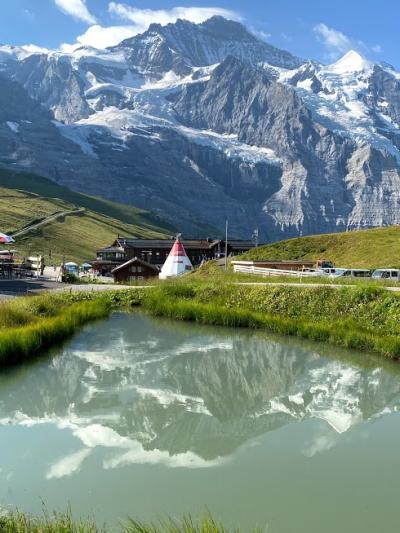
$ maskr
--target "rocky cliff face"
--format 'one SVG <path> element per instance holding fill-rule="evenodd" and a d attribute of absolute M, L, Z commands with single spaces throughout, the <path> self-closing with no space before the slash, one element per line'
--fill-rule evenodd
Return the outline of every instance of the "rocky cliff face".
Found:
<path fill-rule="evenodd" d="M 250 33 L 239 23 L 215 16 L 201 24 L 194 24 L 185 20 L 179 20 L 174 24 L 169 24 L 163 27 L 159 24 L 152 24 L 144 34 L 124 41 L 113 49 L 123 51 L 130 65 L 142 72 L 160 77 L 167 72 L 171 71 L 179 75 L 190 74 L 193 67 L 200 67 L 217 64 L 230 55 L 256 65 L 264 63 L 283 68 L 296 68 L 302 64 L 302 60 L 285 51 L 276 48 L 258 39 Z"/>
<path fill-rule="evenodd" d="M 199 235 L 220 230 L 228 217 L 232 233 L 247 239 L 257 226 L 264 241 L 297 235 L 400 223 L 400 75 L 389 66 L 372 64 L 353 51 L 332 65 L 305 62 L 258 39 L 238 23 L 214 17 L 200 25 L 181 20 L 168 26 L 151 25 L 148 31 L 107 50 L 81 48 L 70 54 L 58 52 L 32 53 L 22 48 L 0 47 L 0 68 L 2 91 L 0 98 L 0 164 L 40 173 L 73 188 L 153 210 L 182 229 L 186 234 Z"/>

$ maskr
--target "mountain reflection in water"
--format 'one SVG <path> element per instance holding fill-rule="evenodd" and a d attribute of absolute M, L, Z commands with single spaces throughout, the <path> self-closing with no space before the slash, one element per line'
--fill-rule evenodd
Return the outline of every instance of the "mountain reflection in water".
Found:
<path fill-rule="evenodd" d="M 313 442 L 304 454 L 310 456 L 334 445 L 336 435 L 348 431 L 356 424 L 398 409 L 400 402 L 400 379 L 395 365 L 372 362 L 366 355 L 352 357 L 335 349 L 271 338 L 259 333 L 174 324 L 153 320 L 139 314 L 115 314 L 109 321 L 90 326 L 53 357 L 0 375 L 0 425 L 31 426 L 48 423 L 71 432 L 81 443 L 81 449 L 63 457 L 49 467 L 46 478 L 59 478 L 77 472 L 96 447 L 111 449 L 113 453 L 104 458 L 102 466 L 107 469 L 134 463 L 159 463 L 171 467 L 212 467 L 227 461 L 237 448 L 254 438 L 293 422 L 314 418 L 325 421 L 330 432 Z M 361 361 L 367 361 L 368 368 L 361 366 Z"/>

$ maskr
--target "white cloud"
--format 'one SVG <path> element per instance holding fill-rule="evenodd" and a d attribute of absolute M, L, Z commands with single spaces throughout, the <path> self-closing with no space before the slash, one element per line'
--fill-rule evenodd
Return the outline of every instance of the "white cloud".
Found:
<path fill-rule="evenodd" d="M 53 464 L 46 475 L 46 479 L 59 479 L 64 477 L 69 476 L 79 471 L 83 462 L 91 453 L 90 449 L 86 448 L 82 450 L 72 454 L 65 457 Z"/>
<path fill-rule="evenodd" d="M 23 46 L 22 45 L 23 50 L 31 54 L 45 54 L 49 53 L 49 49 L 35 45 L 36 44 L 28 44 Z"/>
<path fill-rule="evenodd" d="M 352 42 L 350 38 L 343 33 L 339 31 L 329 27 L 325 24 L 321 23 L 312 28 L 317 37 L 324 45 L 332 55 L 337 55 L 349 51 L 352 47 Z"/>
<path fill-rule="evenodd" d="M 327 50 L 329 59 L 335 60 L 340 56 L 353 49 L 366 53 L 370 52 L 379 53 L 381 52 L 381 46 L 378 44 L 371 46 L 360 40 L 353 39 L 342 32 L 329 27 L 325 23 L 320 23 L 313 28 L 314 33 L 319 41 L 324 45 Z"/>
<path fill-rule="evenodd" d="M 89 27 L 85 33 L 77 37 L 77 43 L 73 44 L 62 44 L 61 49 L 65 52 L 70 52 L 80 46 L 87 46 L 102 49 L 119 44 L 122 41 L 137 34 L 137 32 L 134 26 L 126 25 L 104 27 L 99 25 L 94 25 Z"/>
<path fill-rule="evenodd" d="M 54 0 L 58 8 L 66 14 L 73 16 L 74 18 L 85 22 L 89 24 L 96 24 L 96 19 L 89 11 L 86 4 L 86 0 Z"/>
<path fill-rule="evenodd" d="M 258 38 L 262 40 L 267 41 L 271 38 L 272 35 L 262 30 L 257 30 L 257 29 L 253 27 L 249 27 L 250 31 Z"/>
<path fill-rule="evenodd" d="M 151 23 L 158 23 L 162 25 L 175 22 L 179 19 L 184 19 L 196 23 L 200 23 L 216 15 L 222 16 L 229 19 L 236 20 L 241 20 L 241 17 L 235 11 L 217 7 L 175 7 L 169 10 L 163 10 L 141 9 L 115 2 L 110 2 L 108 8 L 110 13 L 124 20 L 132 22 L 139 32 L 145 31 Z"/>
<path fill-rule="evenodd" d="M 329 451 L 337 444 L 338 438 L 336 434 L 331 433 L 329 434 L 316 436 L 315 438 L 302 452 L 305 457 L 311 458 L 320 453 Z"/>
<path fill-rule="evenodd" d="M 69 44 L 65 44 L 61 45 L 61 49 L 66 52 L 70 52 L 78 46 L 87 46 L 102 49 L 119 44 L 123 40 L 134 36 L 147 30 L 151 23 L 158 23 L 163 25 L 176 22 L 179 18 L 188 20 L 195 23 L 200 23 L 215 15 L 219 15 L 234 20 L 241 20 L 241 17 L 236 12 L 222 8 L 214 7 L 192 7 L 188 8 L 182 7 L 177 7 L 167 10 L 138 9 L 121 3 L 111 2 L 109 5 L 109 12 L 128 23 L 119 25 L 111 26 L 91 25 L 85 33 L 77 37 L 77 43 L 73 45 Z M 55 0 L 66 2 L 69 0 Z"/>
<path fill-rule="evenodd" d="M 379 53 L 378 54 L 382 52 L 382 46 L 378 44 L 372 47 L 372 51 L 375 53 Z"/>

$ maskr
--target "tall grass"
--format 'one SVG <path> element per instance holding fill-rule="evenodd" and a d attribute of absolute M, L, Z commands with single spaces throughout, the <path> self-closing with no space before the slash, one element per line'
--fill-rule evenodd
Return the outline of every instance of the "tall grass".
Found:
<path fill-rule="evenodd" d="M 73 303 L 66 302 L 62 299 L 55 297 L 53 303 L 50 297 L 42 298 L 27 298 L 25 302 L 17 303 L 15 308 L 11 305 L 0 309 L 0 323 L 4 326 L 0 330 L 0 367 L 16 364 L 38 355 L 51 346 L 64 340 L 70 336 L 81 326 L 91 321 L 105 317 L 110 313 L 111 305 L 106 298 L 97 298 L 96 300 Z M 10 323 L 14 327 L 4 327 Z"/>
<path fill-rule="evenodd" d="M 71 512 L 64 513 L 55 513 L 51 515 L 45 512 L 42 517 L 34 517 L 17 511 L 0 517 L 0 533 L 107 533 L 108 529 L 105 527 L 99 528 L 94 521 L 89 519 L 76 521 L 72 518 Z M 229 533 L 229 530 L 222 523 L 218 522 L 210 515 L 198 520 L 194 520 L 190 515 L 186 515 L 179 521 L 171 518 L 167 518 L 156 523 L 147 523 L 140 521 L 131 519 L 120 525 L 119 530 L 122 533 Z M 233 531 L 238 532 L 238 528 Z"/>
<path fill-rule="evenodd" d="M 208 515 L 201 519 L 196 521 L 190 515 L 186 515 L 179 521 L 169 518 L 160 521 L 156 524 L 152 523 L 149 524 L 131 519 L 128 523 L 124 525 L 124 532 L 127 533 L 229 533 L 229 530 L 222 523 L 217 521 L 210 515 Z M 238 532 L 240 530 L 236 529 L 234 531 Z"/>
<path fill-rule="evenodd" d="M 326 342 L 346 348 L 378 353 L 390 358 L 400 358 L 400 300 L 398 296 L 373 287 L 365 288 L 347 288 L 340 290 L 279 287 L 246 288 L 221 284 L 175 282 L 160 286 L 145 294 L 142 301 L 144 307 L 151 315 L 212 325 L 262 329 L 275 334 L 295 336 L 315 341 Z"/>
<path fill-rule="evenodd" d="M 45 511 L 41 517 L 34 517 L 18 511 L 0 516 L 0 532 L 3 533 L 95 533 L 106 532 L 105 528 L 101 529 L 91 520 L 85 520 L 75 521 L 70 512 L 64 513 L 55 513 L 50 515 Z"/>

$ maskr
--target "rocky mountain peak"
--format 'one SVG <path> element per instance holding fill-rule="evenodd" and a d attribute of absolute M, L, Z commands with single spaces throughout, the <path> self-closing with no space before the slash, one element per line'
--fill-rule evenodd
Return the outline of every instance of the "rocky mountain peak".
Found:
<path fill-rule="evenodd" d="M 274 47 L 258 39 L 245 28 L 241 23 L 226 19 L 220 16 L 215 16 L 200 24 L 196 24 L 180 18 L 177 22 L 162 26 L 158 24 L 152 24 L 146 32 L 121 42 L 118 46 L 110 49 L 123 50 L 130 62 L 149 72 L 148 64 L 155 59 L 157 63 L 157 68 L 151 67 L 151 72 L 158 71 L 159 76 L 171 70 L 182 75 L 182 65 L 197 67 L 209 66 L 221 62 L 229 55 L 237 57 L 255 65 L 264 63 L 283 68 L 296 68 L 304 62 L 290 53 Z M 159 49 L 161 41 L 163 49 Z"/>
<path fill-rule="evenodd" d="M 354 50 L 351 50 L 348 52 L 336 62 L 329 66 L 329 70 L 337 74 L 345 74 L 359 72 L 372 68 L 372 63 L 364 57 L 358 52 Z"/>
<path fill-rule="evenodd" d="M 225 18 L 221 16 L 215 15 L 201 24 L 200 27 L 219 39 L 248 40 L 257 40 L 255 36 L 249 32 L 245 26 L 239 22 Z"/>

